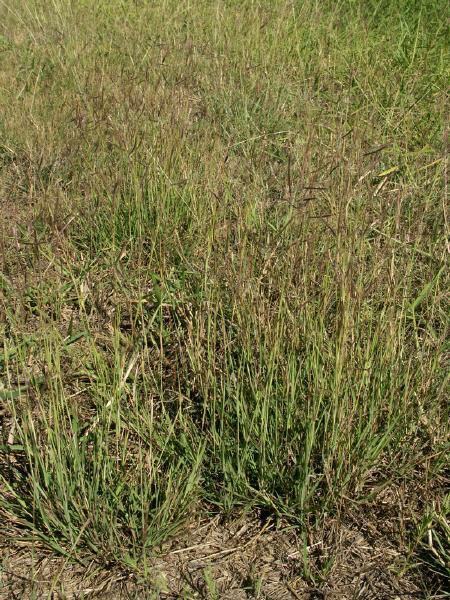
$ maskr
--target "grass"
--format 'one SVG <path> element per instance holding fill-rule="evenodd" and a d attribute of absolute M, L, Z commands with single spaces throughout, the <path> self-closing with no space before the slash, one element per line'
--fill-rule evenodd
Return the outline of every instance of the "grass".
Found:
<path fill-rule="evenodd" d="M 443 491 L 448 463 L 448 178 L 447 84 L 449 72 L 448 24 L 435 0 L 356 1 L 176 2 L 34 0 L 27 2 L 0 1 L 0 182 L 3 236 L 0 269 L 1 401 L 0 509 L 5 537 L 36 542 L 71 561 L 120 567 L 141 577 L 150 575 L 152 555 L 198 516 L 258 514 L 305 533 L 331 514 L 344 518 L 350 506 L 371 506 L 383 489 L 404 485 L 413 492 L 405 501 L 417 524 L 400 532 L 410 559 L 439 573 L 429 587 L 442 588 L 448 575 L 448 504 Z M 216 598 L 219 591 L 209 571 L 205 571 L 206 586 Z"/>

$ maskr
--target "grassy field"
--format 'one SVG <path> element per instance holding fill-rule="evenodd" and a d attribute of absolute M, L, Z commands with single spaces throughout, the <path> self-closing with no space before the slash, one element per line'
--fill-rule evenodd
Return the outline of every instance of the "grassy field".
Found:
<path fill-rule="evenodd" d="M 450 547 L 448 359 L 448 146 L 449 16 L 441 0 L 107 0 L 0 0 L 0 597 L 76 597 L 191 598 L 443 598 L 450 574 Z"/>

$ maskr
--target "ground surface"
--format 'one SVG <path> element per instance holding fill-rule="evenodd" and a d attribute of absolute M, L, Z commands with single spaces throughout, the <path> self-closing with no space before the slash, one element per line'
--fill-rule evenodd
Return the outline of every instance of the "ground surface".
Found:
<path fill-rule="evenodd" d="M 27 597 L 35 590 L 40 596 L 52 592 L 55 597 L 72 598 L 82 597 L 117 598 L 222 598 L 230 599 L 263 598 L 268 600 L 328 598 L 335 599 L 367 598 L 374 600 L 384 598 L 421 598 L 423 583 L 413 574 L 401 572 L 404 565 L 401 548 L 391 542 L 393 536 L 366 522 L 361 528 L 361 516 L 345 525 L 329 519 L 321 531 L 310 537 L 310 545 L 305 549 L 316 577 L 305 578 L 298 538 L 293 531 L 276 531 L 268 524 L 262 527 L 256 522 L 241 520 L 228 525 L 220 525 L 216 519 L 195 523 L 189 531 L 163 550 L 160 558 L 150 561 L 152 576 L 140 581 L 129 574 L 114 570 L 101 572 L 71 565 L 64 561 L 26 548 L 20 552 L 13 550 L 13 557 L 5 562 L 7 571 L 4 576 L 4 598 Z"/>

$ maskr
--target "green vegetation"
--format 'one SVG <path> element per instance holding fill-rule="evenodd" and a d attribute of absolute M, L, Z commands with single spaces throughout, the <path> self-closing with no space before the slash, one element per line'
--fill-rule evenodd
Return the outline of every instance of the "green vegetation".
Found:
<path fill-rule="evenodd" d="M 443 491 L 448 459 L 448 245 L 446 91 L 449 76 L 448 29 L 444 3 L 434 0 L 181 1 L 107 0 L 1 0 L 0 5 L 0 340 L 0 517 L 4 537 L 35 541 L 70 561 L 120 567 L 139 576 L 149 575 L 151 555 L 199 515 L 232 518 L 246 511 L 307 532 L 328 515 L 345 516 L 348 506 L 372 506 L 381 491 L 401 485 L 414 491 L 402 501 L 414 517 L 402 533 L 412 565 L 431 564 L 439 587 L 448 575 L 448 502 Z M 205 571 L 210 597 L 220 597 L 211 574 Z"/>

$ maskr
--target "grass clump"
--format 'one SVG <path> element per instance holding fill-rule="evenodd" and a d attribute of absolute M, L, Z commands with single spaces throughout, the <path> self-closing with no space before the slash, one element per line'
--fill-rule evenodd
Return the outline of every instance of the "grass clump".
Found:
<path fill-rule="evenodd" d="M 387 486 L 413 485 L 418 473 L 429 482 L 443 482 L 448 446 L 448 420 L 446 358 L 448 352 L 447 187 L 446 82 L 448 74 L 447 26 L 436 2 L 227 2 L 80 2 L 3 2 L 0 39 L 2 117 L 0 121 L 0 188 L 2 192 L 1 332 L 3 347 L 0 359 L 2 418 L 0 508 L 9 534 L 43 542 L 54 551 L 83 563 L 93 557 L 101 565 L 117 563 L 141 575 L 151 554 L 197 515 L 228 514 L 257 509 L 302 531 L 331 514 L 345 516 L 348 504 L 370 504 Z M 432 531 L 441 575 L 446 553 L 446 523 L 433 513 L 420 530 Z M 437 501 L 442 493 L 437 489 L 425 501 Z"/>

